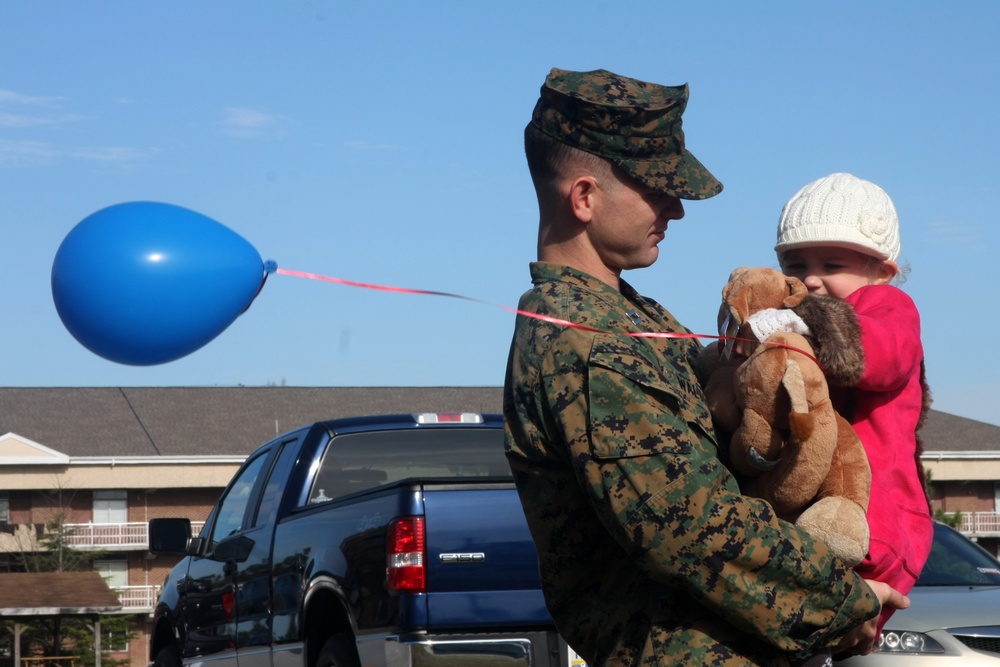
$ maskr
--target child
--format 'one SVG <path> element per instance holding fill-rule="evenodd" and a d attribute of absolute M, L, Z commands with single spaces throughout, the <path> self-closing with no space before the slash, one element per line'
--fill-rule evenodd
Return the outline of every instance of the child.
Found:
<path fill-rule="evenodd" d="M 909 296 L 889 283 L 901 273 L 897 263 L 900 249 L 898 219 L 892 201 L 879 186 L 846 173 L 835 173 L 806 185 L 789 200 L 781 212 L 775 249 L 783 273 L 801 279 L 812 293 L 841 298 L 852 306 L 860 327 L 865 373 L 854 386 L 829 388 L 836 408 L 852 423 L 868 455 L 872 474 L 871 497 L 867 515 L 871 534 L 869 553 L 856 570 L 862 577 L 885 582 L 905 595 L 913 587 L 930 551 L 933 531 L 916 434 L 929 406 L 924 370 L 918 311 Z M 884 610 L 879 620 L 879 633 L 893 611 Z"/>

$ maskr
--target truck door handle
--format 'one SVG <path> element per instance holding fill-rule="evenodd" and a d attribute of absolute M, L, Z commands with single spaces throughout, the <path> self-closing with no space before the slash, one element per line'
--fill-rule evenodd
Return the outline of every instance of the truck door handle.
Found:
<path fill-rule="evenodd" d="M 233 560 L 227 560 L 223 566 L 223 574 L 227 576 L 231 576 L 236 573 L 237 567 L 237 563 Z"/>

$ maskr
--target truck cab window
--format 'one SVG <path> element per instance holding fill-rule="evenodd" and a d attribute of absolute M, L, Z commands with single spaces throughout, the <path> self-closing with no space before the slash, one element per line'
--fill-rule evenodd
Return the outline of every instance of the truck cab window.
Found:
<path fill-rule="evenodd" d="M 220 503 L 212 533 L 210 550 L 214 551 L 215 547 L 219 541 L 239 532 L 242 528 L 247 506 L 256 481 L 267 458 L 268 451 L 264 451 L 246 465 L 232 484 L 225 496 Z"/>
<path fill-rule="evenodd" d="M 511 473 L 504 454 L 502 430 L 494 429 L 411 429 L 402 432 L 390 430 L 342 434 L 330 440 L 309 494 L 309 504 L 318 504 L 340 497 L 409 479 L 420 478 L 481 480 L 486 477 L 510 478 Z"/>

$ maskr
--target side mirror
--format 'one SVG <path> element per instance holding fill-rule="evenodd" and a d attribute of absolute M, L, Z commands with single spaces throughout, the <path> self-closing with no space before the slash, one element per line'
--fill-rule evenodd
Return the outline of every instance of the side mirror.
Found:
<path fill-rule="evenodd" d="M 191 538 L 191 527 L 190 520 L 186 518 L 159 518 L 149 520 L 148 532 L 150 552 L 157 555 L 186 555 L 188 544 Z"/>

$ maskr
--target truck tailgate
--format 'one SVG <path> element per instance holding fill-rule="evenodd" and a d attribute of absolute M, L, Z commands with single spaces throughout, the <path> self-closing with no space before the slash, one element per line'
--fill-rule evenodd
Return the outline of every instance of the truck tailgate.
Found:
<path fill-rule="evenodd" d="M 427 545 L 428 616 L 430 629 L 437 631 L 460 627 L 469 630 L 471 619 L 483 619 L 476 624 L 484 628 L 500 628 L 515 624 L 523 628 L 526 622 L 544 626 L 552 625 L 540 588 L 537 557 L 518 497 L 511 483 L 510 488 L 460 489 L 426 487 L 424 496 Z"/>

